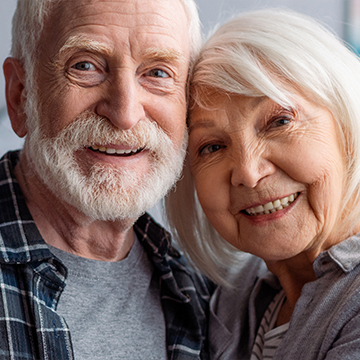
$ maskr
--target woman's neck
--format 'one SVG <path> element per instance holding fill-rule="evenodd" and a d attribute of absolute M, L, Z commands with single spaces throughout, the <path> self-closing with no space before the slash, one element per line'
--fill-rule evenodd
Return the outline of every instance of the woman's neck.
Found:
<path fill-rule="evenodd" d="M 316 276 L 313 267 L 313 259 L 311 259 L 304 253 L 302 253 L 293 258 L 279 261 L 266 262 L 268 268 L 279 280 L 284 290 L 286 296 L 286 300 L 283 305 L 278 316 L 277 327 L 289 321 L 295 308 L 295 305 L 299 298 L 303 287 L 307 283 L 316 280 Z"/>

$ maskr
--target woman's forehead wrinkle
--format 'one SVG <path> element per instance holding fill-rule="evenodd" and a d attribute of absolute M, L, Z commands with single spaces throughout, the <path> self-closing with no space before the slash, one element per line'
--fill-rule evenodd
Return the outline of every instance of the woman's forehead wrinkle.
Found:
<path fill-rule="evenodd" d="M 198 128 L 212 128 L 216 126 L 215 122 L 211 119 L 205 119 L 207 118 L 199 120 L 198 121 L 194 123 L 195 122 L 190 123 L 188 128 L 190 133 Z"/>

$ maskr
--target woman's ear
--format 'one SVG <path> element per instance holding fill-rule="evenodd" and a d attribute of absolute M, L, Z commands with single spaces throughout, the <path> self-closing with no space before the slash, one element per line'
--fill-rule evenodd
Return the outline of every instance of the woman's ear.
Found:
<path fill-rule="evenodd" d="M 26 122 L 27 118 L 24 110 L 26 98 L 25 93 L 25 71 L 23 66 L 21 62 L 17 59 L 9 57 L 5 61 L 3 67 L 6 83 L 6 87 L 5 91 L 6 95 L 6 100 L 8 112 L 13 129 L 19 137 L 24 137 L 27 133 Z"/>

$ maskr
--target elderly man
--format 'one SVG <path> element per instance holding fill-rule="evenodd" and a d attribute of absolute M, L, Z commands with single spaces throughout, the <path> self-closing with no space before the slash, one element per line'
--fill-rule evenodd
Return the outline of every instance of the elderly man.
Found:
<path fill-rule="evenodd" d="M 170 236 L 144 212 L 168 192 L 180 174 L 186 145 L 186 82 L 191 59 L 200 43 L 199 21 L 193 0 L 19 0 L 13 23 L 13 41 L 12 56 L 4 62 L 8 111 L 14 131 L 21 137 L 26 136 L 23 151 L 5 154 L 0 163 L 0 285 L 0 359 L 179 359 L 206 359 L 205 334 L 210 285 L 186 267 L 180 254 L 170 246 Z"/>

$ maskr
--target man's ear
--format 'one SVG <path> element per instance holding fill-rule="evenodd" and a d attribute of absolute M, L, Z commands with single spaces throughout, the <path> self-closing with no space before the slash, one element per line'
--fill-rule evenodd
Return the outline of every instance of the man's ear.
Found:
<path fill-rule="evenodd" d="M 6 100 L 8 112 L 11 121 L 12 127 L 15 132 L 19 137 L 23 137 L 27 134 L 26 123 L 26 116 L 24 110 L 25 103 L 26 99 L 25 90 L 25 71 L 23 66 L 21 62 L 17 59 L 9 57 L 5 61 L 3 67 L 6 83 Z"/>

